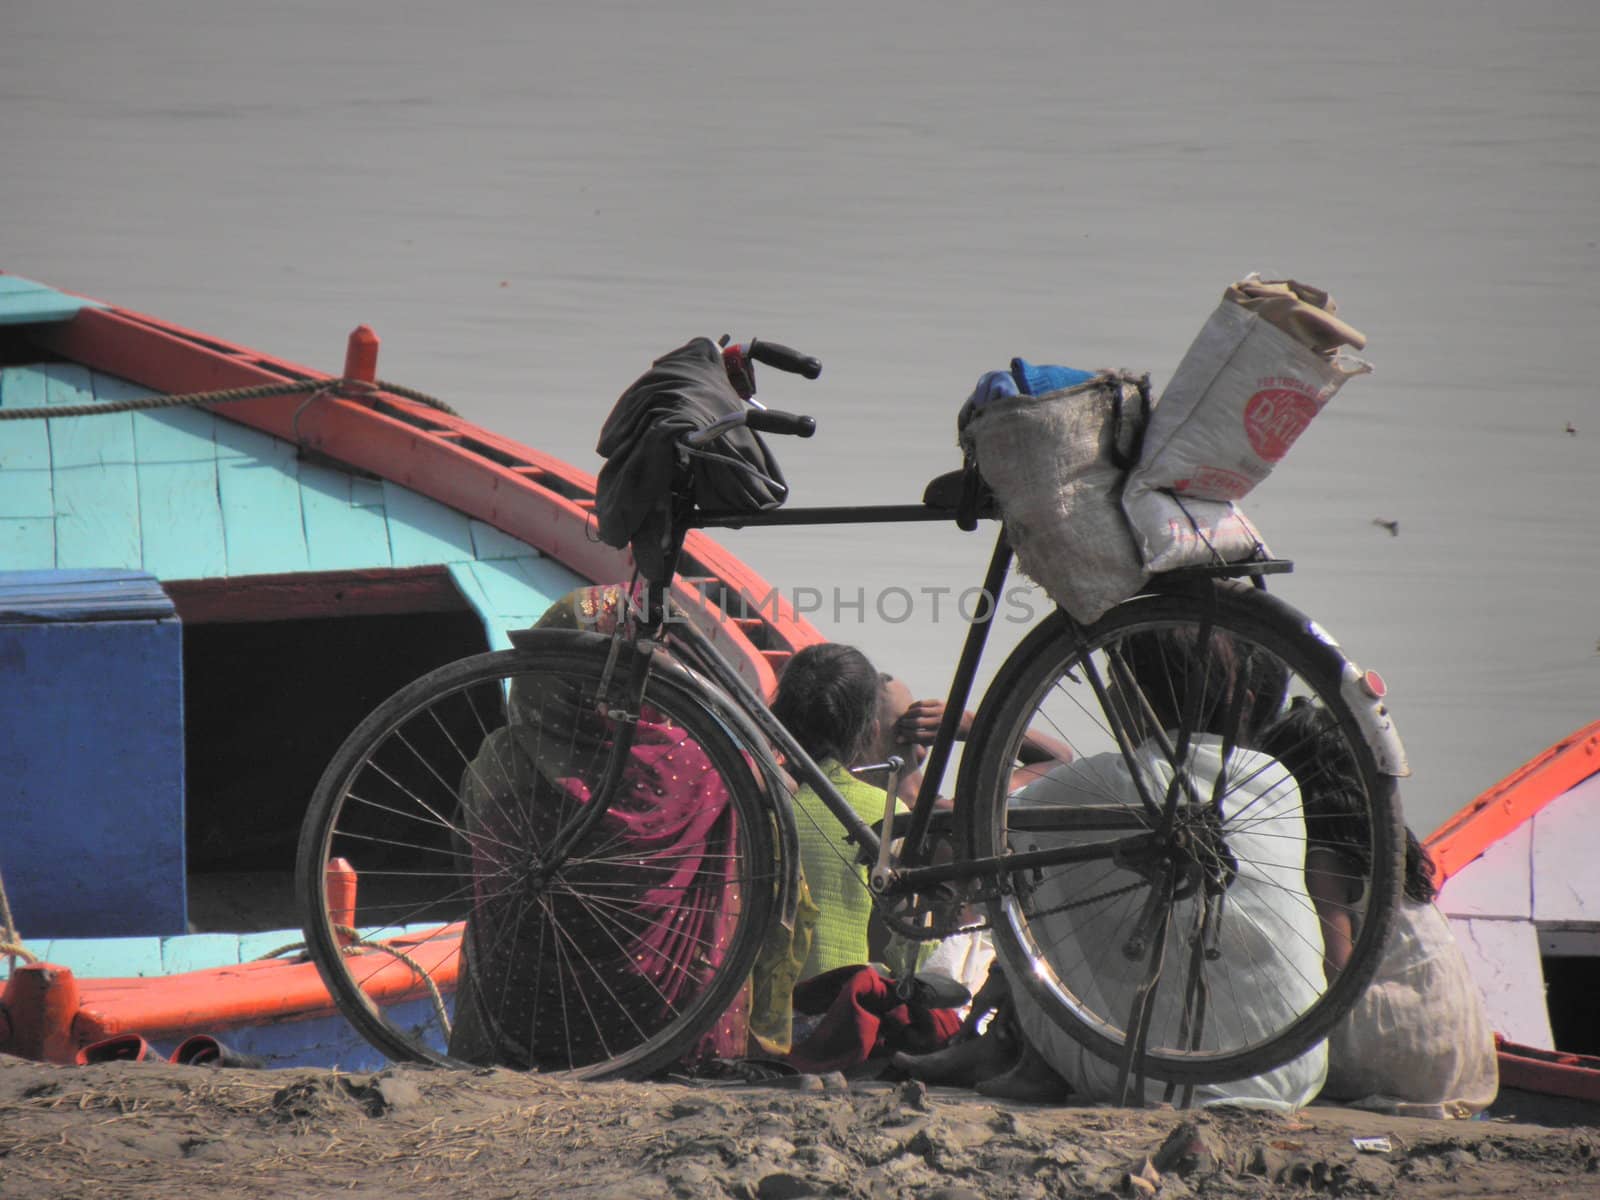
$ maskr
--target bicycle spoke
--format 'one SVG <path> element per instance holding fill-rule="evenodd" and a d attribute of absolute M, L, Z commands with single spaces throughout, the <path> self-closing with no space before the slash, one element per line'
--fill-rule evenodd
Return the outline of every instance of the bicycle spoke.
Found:
<path fill-rule="evenodd" d="M 987 817 L 977 823 L 980 855 L 1084 848 L 1117 836 L 1101 829 L 1118 810 L 1149 833 L 1095 866 L 1078 862 L 1032 866 L 1026 884 L 996 901 L 990 917 L 999 941 L 1053 1021 L 1108 1062 L 1120 1062 L 1140 1020 L 1147 1043 L 1134 1051 L 1154 1077 L 1203 1082 L 1266 1070 L 1313 1044 L 1355 992 L 1336 988 L 1324 952 L 1335 931 L 1354 931 L 1369 969 L 1381 947 L 1366 932 L 1372 910 L 1364 886 L 1375 862 L 1389 887 L 1397 860 L 1392 797 L 1380 790 L 1365 745 L 1338 689 L 1338 674 L 1307 670 L 1326 650 L 1291 619 L 1260 634 L 1247 615 L 1267 602 L 1237 588 L 1214 605 L 1180 595 L 1147 597 L 1115 609 L 1095 628 L 1036 631 L 995 679 L 1003 698 L 978 775 Z M 1287 716 L 1309 710 L 1335 720 L 1343 766 L 1311 759 L 1316 735 L 1278 736 Z M 1016 765 L 1015 754 L 1031 732 L 1073 748 L 1073 761 Z M 1315 846 L 1340 850 L 1339 864 L 1317 859 L 1322 899 L 1313 899 L 1306 862 Z M 1162 961 L 1152 960 L 1155 934 L 1173 921 Z M 1176 890 L 1169 902 L 1153 889 L 1170 866 Z"/>
<path fill-rule="evenodd" d="M 604 1077 L 664 1066 L 712 1025 L 747 976 L 771 913 L 781 869 L 762 795 L 741 749 L 682 682 L 649 679 L 636 728 L 626 729 L 598 712 L 595 691 L 608 649 L 579 637 L 546 655 L 504 651 L 441 670 L 437 688 L 424 681 L 390 701 L 331 766 L 313 804 L 314 839 L 302 844 L 301 880 L 320 879 L 322 858 L 344 855 L 357 870 L 357 925 L 370 945 L 345 955 L 325 916 L 307 929 L 315 957 L 347 1016 L 389 1055 L 450 1062 L 457 1035 L 439 1013 L 418 1018 L 404 1002 L 427 986 L 394 965 L 401 954 L 443 988 L 455 977 L 465 1004 L 452 1024 L 469 1059 Z M 557 860 L 555 845 L 582 830 Z"/>

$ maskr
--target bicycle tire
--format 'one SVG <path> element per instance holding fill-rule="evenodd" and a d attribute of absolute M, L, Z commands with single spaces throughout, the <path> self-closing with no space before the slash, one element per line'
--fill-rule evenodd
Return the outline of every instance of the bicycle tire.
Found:
<path fill-rule="evenodd" d="M 340 1010 L 369 1042 L 392 1060 L 455 1066 L 501 1065 L 592 1078 L 644 1078 L 680 1060 L 715 1025 L 747 978 L 770 921 L 782 871 L 770 803 L 741 747 L 679 668 L 657 657 L 650 670 L 631 745 L 618 757 L 617 697 L 634 649 L 624 645 L 606 704 L 596 695 L 612 642 L 593 633 L 540 631 L 537 645 L 463 659 L 422 676 L 377 707 L 348 738 L 322 775 L 303 824 L 296 873 L 309 951 Z M 600 789 L 610 764 L 620 782 L 605 814 L 561 862 L 539 860 Z M 358 881 L 354 920 L 332 908 L 324 872 L 338 858 L 352 864 Z"/>
<path fill-rule="evenodd" d="M 1008 657 L 981 705 L 960 786 L 970 848 L 979 856 L 1125 836 L 1160 824 L 1143 799 L 1135 803 L 1126 786 L 1134 769 L 1114 736 L 1114 723 L 1129 727 L 1137 704 L 1146 736 L 1134 752 L 1165 806 L 1161 784 L 1180 789 L 1188 849 L 1162 851 L 1194 888 L 1184 897 L 1151 854 L 1121 864 L 1104 861 L 1063 864 L 1012 876 L 989 908 L 998 953 L 1014 986 L 1024 987 L 1053 1022 L 1099 1060 L 1094 1070 L 1129 1060 L 1142 1074 L 1172 1083 L 1218 1084 L 1275 1070 L 1313 1048 L 1352 1006 L 1376 972 L 1401 895 L 1405 833 L 1394 779 L 1386 774 L 1340 684 L 1350 676 L 1345 658 L 1323 631 L 1278 598 L 1237 581 L 1210 581 L 1134 597 L 1083 629 L 1058 612 L 1037 627 Z M 1363 896 L 1348 905 L 1319 909 L 1305 890 L 1305 848 L 1336 843 L 1368 878 Z M 1275 753 L 1298 763 L 1309 742 L 1286 746 L 1276 733 L 1297 696 L 1332 740 L 1329 758 L 1303 781 L 1254 748 L 1279 738 Z M 1030 727 L 1073 745 L 1078 762 L 1018 770 L 1016 756 Z M 1174 657 L 1153 659 L 1149 647 L 1197 639 L 1208 622 L 1213 646 L 1232 645 L 1198 674 Z M 1144 1050 L 1126 1057 L 1135 994 L 1160 949 L 1161 961 Z M 1349 960 L 1330 982 L 1320 968 L 1329 919 L 1348 918 L 1359 930 Z M 1151 748 L 1155 701 L 1164 713 L 1188 711 L 1165 748 Z M 1165 696 L 1116 665 L 1143 657 L 1142 681 L 1166 667 Z M 1216 745 L 1217 713 L 1233 720 L 1233 748 Z M 1271 993 L 1239 994 L 1244 979 L 1273 978 Z M 1112 830 L 1062 832 L 1091 815 Z M 1322 798 L 1341 779 L 1342 816 Z M 1095 691 L 1089 665 L 1117 687 Z M 1258 1022 L 1262 1028 L 1229 1033 L 1230 1023 Z M 1082 807 L 1095 786 L 1103 790 L 1093 809 Z M 1269 953 L 1284 970 L 1262 975 Z M 1222 760 L 1206 781 L 1207 753 Z M 1282 694 L 1276 683 L 1280 669 L 1289 673 Z M 1179 755 L 1186 726 L 1190 745 Z"/>

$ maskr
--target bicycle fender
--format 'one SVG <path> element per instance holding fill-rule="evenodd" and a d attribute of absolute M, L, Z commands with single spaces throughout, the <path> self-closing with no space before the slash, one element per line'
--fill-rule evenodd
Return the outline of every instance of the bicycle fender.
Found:
<path fill-rule="evenodd" d="M 1373 697 L 1364 685 L 1365 673 L 1347 658 L 1343 662 L 1340 680 L 1340 692 L 1356 718 L 1373 753 L 1379 770 L 1386 775 L 1401 778 L 1411 775 L 1405 751 L 1383 699 Z"/>
<path fill-rule="evenodd" d="M 1402 743 L 1382 696 L 1374 696 L 1367 686 L 1365 672 L 1345 656 L 1337 640 L 1315 621 L 1296 614 L 1306 630 L 1337 657 L 1339 673 L 1339 691 L 1359 724 L 1380 772 L 1393 777 L 1402 778 L 1410 776 L 1409 762 Z"/>
<path fill-rule="evenodd" d="M 1401 779 L 1410 775 L 1408 759 L 1383 697 L 1373 695 L 1366 685 L 1366 673 L 1346 656 L 1337 639 L 1318 623 L 1275 594 L 1243 585 L 1231 589 L 1233 602 L 1247 604 L 1272 614 L 1273 619 L 1296 628 L 1299 633 L 1310 635 L 1320 646 L 1339 691 L 1359 725 L 1380 773 Z"/>

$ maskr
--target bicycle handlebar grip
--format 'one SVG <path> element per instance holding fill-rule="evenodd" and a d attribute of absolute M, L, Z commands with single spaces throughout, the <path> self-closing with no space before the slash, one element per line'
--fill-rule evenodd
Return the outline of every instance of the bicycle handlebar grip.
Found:
<path fill-rule="evenodd" d="M 808 438 L 814 435 L 816 424 L 814 417 L 775 410 L 752 409 L 746 414 L 745 425 L 754 431 Z"/>
<path fill-rule="evenodd" d="M 822 365 L 817 358 L 805 355 L 785 345 L 752 339 L 748 346 L 748 355 L 753 360 L 783 371 L 800 375 L 808 379 L 815 380 L 821 375 Z"/>

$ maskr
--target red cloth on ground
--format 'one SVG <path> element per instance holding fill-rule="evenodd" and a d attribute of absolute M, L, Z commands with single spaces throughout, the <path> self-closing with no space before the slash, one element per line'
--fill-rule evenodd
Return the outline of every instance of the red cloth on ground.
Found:
<path fill-rule="evenodd" d="M 869 966 L 849 966 L 822 973 L 797 985 L 794 997 L 797 1013 L 824 1013 L 821 1023 L 787 1056 L 790 1063 L 808 1074 L 847 1069 L 895 1052 L 926 1053 L 943 1047 L 961 1029 L 961 1018 L 955 1010 L 931 1009 L 907 1005 L 896 996 L 894 982 Z"/>

